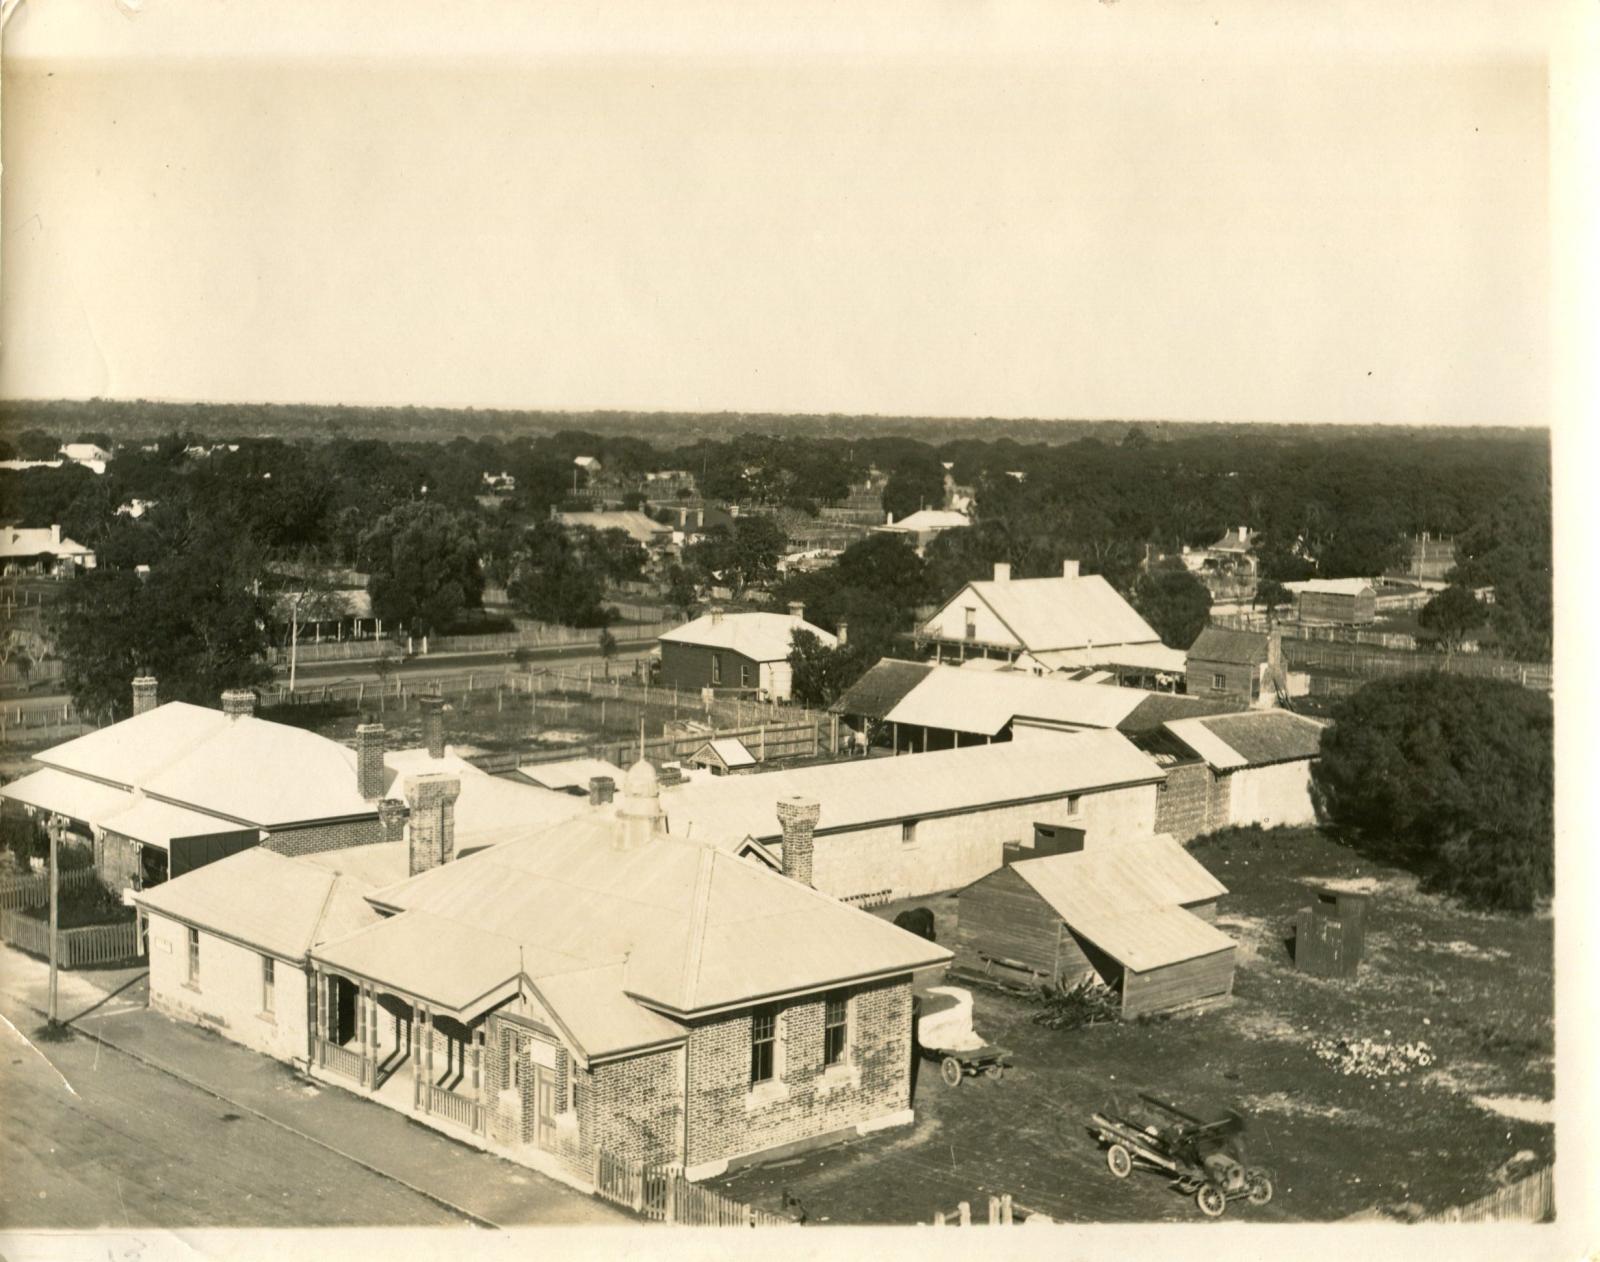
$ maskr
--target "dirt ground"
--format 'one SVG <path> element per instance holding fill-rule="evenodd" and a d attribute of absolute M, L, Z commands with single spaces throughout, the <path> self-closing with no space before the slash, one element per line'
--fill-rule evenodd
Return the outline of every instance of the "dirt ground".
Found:
<path fill-rule="evenodd" d="M 1202 1113 L 1234 1107 L 1248 1118 L 1247 1159 L 1272 1170 L 1278 1193 L 1267 1207 L 1229 1206 L 1228 1217 L 1264 1221 L 1329 1221 L 1376 1206 L 1404 1218 L 1470 1201 L 1552 1159 L 1555 1132 L 1547 1120 L 1553 1091 L 1552 923 L 1548 918 L 1478 915 L 1417 891 L 1412 877 L 1365 862 L 1311 830 L 1282 830 L 1199 844 L 1194 853 L 1230 888 L 1219 923 L 1241 943 L 1234 995 L 1223 1002 L 1161 1018 L 1058 1032 L 1031 1024 L 1034 1007 L 1026 998 L 975 989 L 975 1027 L 985 1038 L 1015 1051 L 1015 1066 L 1000 1082 L 970 1079 L 952 1090 L 925 1061 L 915 1084 L 915 1125 L 719 1179 L 720 1189 L 755 1204 L 776 1206 L 786 1190 L 801 1199 L 814 1221 L 914 1223 L 966 1200 L 981 1217 L 988 1195 L 1010 1193 L 1021 1206 L 1069 1221 L 1191 1221 L 1199 1212 L 1154 1172 L 1114 1180 L 1083 1124 L 1115 1098 L 1131 1108 L 1146 1091 Z M 1365 961 L 1355 982 L 1323 981 L 1294 972 L 1285 939 L 1313 881 L 1353 876 L 1376 881 Z M 1370 1079 L 1343 1075 L 1316 1055 L 1311 1043 L 1322 1036 L 1427 1042 L 1437 1060 L 1425 1070 L 1402 1077 Z M 949 895 L 882 908 L 886 917 L 911 904 L 935 907 L 941 941 L 952 937 L 958 902 Z"/>

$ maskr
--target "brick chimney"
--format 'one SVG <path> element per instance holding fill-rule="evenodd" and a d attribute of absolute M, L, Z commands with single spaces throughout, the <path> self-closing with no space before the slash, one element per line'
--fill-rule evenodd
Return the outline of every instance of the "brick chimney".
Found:
<path fill-rule="evenodd" d="M 1237 528 L 1237 537 L 1240 544 L 1248 541 L 1248 527 L 1242 525 Z"/>
<path fill-rule="evenodd" d="M 387 798 L 378 803 L 378 813 L 384 842 L 396 842 L 404 840 L 405 828 L 409 810 L 404 801 L 394 798 Z"/>
<path fill-rule="evenodd" d="M 1062 561 L 1062 577 L 1068 579 L 1075 579 L 1080 577 L 1080 562 L 1075 559 Z"/>
<path fill-rule="evenodd" d="M 779 799 L 776 805 L 776 812 L 782 831 L 782 868 L 784 875 L 810 887 L 813 877 L 814 830 L 820 817 L 820 804 L 815 800 L 797 794 Z"/>
<path fill-rule="evenodd" d="M 714 625 L 719 624 L 722 620 L 724 612 L 722 606 L 711 606 L 708 612 L 711 624 Z"/>
<path fill-rule="evenodd" d="M 429 772 L 407 778 L 405 793 L 410 812 L 409 845 L 409 871 L 412 876 L 449 862 L 454 858 L 454 804 L 461 790 L 460 775 L 444 772 Z"/>
<path fill-rule="evenodd" d="M 789 616 L 798 620 L 803 620 L 805 613 L 805 606 L 803 602 L 796 601 L 788 603 L 788 610 Z"/>
<path fill-rule="evenodd" d="M 228 689 L 221 694 L 221 706 L 223 713 L 231 719 L 253 716 L 256 699 L 255 693 L 249 689 Z"/>
<path fill-rule="evenodd" d="M 50 528 L 51 536 L 51 543 L 58 546 L 61 542 L 61 526 L 58 524 L 53 524 Z"/>
<path fill-rule="evenodd" d="M 589 780 L 589 798 L 591 805 L 600 806 L 609 804 L 614 800 L 615 784 L 613 777 L 594 777 Z"/>
<path fill-rule="evenodd" d="M 993 569 L 993 581 L 999 583 L 1009 582 L 1011 578 L 1011 566 L 1009 562 L 995 562 Z"/>
<path fill-rule="evenodd" d="M 423 741 L 431 759 L 442 759 L 445 755 L 444 724 L 443 717 L 444 701 L 442 697 L 434 695 L 424 695 L 419 698 Z"/>
<path fill-rule="evenodd" d="M 357 778 L 357 790 L 366 801 L 377 801 L 383 797 L 385 786 L 384 762 L 385 742 L 385 727 L 380 723 L 358 725 L 356 730 Z"/>
<path fill-rule="evenodd" d="M 839 647 L 847 646 L 849 625 L 847 620 L 840 619 L 837 626 L 836 640 Z"/>
<path fill-rule="evenodd" d="M 132 714 L 136 716 L 154 709 L 158 704 L 158 682 L 156 677 L 145 675 L 132 679 Z"/>

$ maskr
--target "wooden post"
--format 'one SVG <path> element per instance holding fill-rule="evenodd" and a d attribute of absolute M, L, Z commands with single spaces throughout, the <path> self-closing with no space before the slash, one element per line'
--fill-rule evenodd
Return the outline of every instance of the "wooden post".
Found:
<path fill-rule="evenodd" d="M 49 1024 L 53 1026 L 58 1023 L 58 980 L 59 956 L 58 911 L 59 873 L 59 850 L 60 834 L 66 823 L 58 814 L 51 818 L 47 827 L 50 842 L 48 887 L 49 907 L 49 970 L 47 1016 Z"/>
<path fill-rule="evenodd" d="M 941 1227 L 945 1226 L 945 1215 L 943 1211 L 935 1212 L 933 1226 L 937 1227 Z"/>
<path fill-rule="evenodd" d="M 1001 1224 L 1009 1226 L 1014 1224 L 1014 1208 L 1013 1197 L 1009 1192 L 1001 1196 Z"/>
<path fill-rule="evenodd" d="M 959 1225 L 966 1227 L 971 1225 L 971 1212 L 969 1202 L 963 1201 L 958 1204 L 958 1211 Z"/>
<path fill-rule="evenodd" d="M 413 1003 L 411 1020 L 408 1032 L 408 1042 L 413 1069 L 413 1111 L 420 1109 L 422 1078 L 420 1031 L 421 1010 L 417 1004 Z"/>
<path fill-rule="evenodd" d="M 1000 1225 L 1001 1219 L 1001 1202 L 998 1196 L 990 1195 L 987 1202 L 988 1220 L 989 1226 Z"/>

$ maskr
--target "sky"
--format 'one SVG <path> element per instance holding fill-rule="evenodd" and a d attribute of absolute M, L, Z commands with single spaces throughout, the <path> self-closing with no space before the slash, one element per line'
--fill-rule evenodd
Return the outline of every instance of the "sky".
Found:
<path fill-rule="evenodd" d="M 244 6 L 185 0 L 22 0 L 5 33 L 3 239 L 0 261 L 0 396 L 1150 419 L 1545 424 L 1552 404 L 1550 149 L 1543 7 L 1418 0 L 1402 7 L 1351 0 L 1314 28 L 1300 6 L 1201 0 L 1059 0 L 1047 5 L 700 3 L 588 6 L 453 0 L 422 7 L 339 0 Z"/>

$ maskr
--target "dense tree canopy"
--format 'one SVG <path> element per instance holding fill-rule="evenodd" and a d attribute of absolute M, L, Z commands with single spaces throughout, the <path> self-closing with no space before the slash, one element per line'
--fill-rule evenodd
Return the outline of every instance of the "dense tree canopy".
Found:
<path fill-rule="evenodd" d="M 362 537 L 359 560 L 370 577 L 368 585 L 374 616 L 406 627 L 412 635 L 428 635 L 445 631 L 466 609 L 480 607 L 483 588 L 476 524 L 471 517 L 425 501 L 409 501 L 384 514 Z"/>
<path fill-rule="evenodd" d="M 1451 585 L 1434 597 L 1419 611 L 1417 619 L 1419 626 L 1435 635 L 1448 653 L 1458 648 L 1470 633 L 1483 625 L 1487 611 L 1468 589 L 1458 585 Z"/>
<path fill-rule="evenodd" d="M 192 518 L 174 528 L 179 535 L 146 574 L 108 567 L 88 572 L 66 585 L 50 614 L 55 650 L 63 661 L 65 683 L 82 713 L 120 718 L 130 713 L 130 680 L 143 673 L 159 678 L 162 698 L 215 706 L 224 689 L 251 686 L 269 680 L 265 602 L 255 591 L 261 560 L 252 541 L 222 523 Z"/>
<path fill-rule="evenodd" d="M 1325 734 L 1315 777 L 1332 825 L 1349 840 L 1376 856 L 1418 872 L 1427 885 L 1481 906 L 1526 910 L 1553 893 L 1553 709 L 1547 696 L 1516 686 L 1437 672 L 1371 682 L 1334 710 L 1334 727 Z"/>
<path fill-rule="evenodd" d="M 1169 647 L 1188 649 L 1208 623 L 1211 600 L 1209 590 L 1198 580 L 1183 569 L 1167 569 L 1141 575 L 1135 583 L 1132 594 L 1132 604 Z"/>
<path fill-rule="evenodd" d="M 518 551 L 507 590 L 513 606 L 530 617 L 576 627 L 602 627 L 611 619 L 611 611 L 603 604 L 607 573 L 591 532 L 568 532 L 553 521 L 543 521 L 527 532 L 523 546 Z"/>

